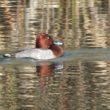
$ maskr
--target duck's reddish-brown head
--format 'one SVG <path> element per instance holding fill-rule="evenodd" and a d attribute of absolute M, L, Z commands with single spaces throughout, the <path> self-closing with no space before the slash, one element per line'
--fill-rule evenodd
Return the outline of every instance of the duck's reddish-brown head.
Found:
<path fill-rule="evenodd" d="M 53 43 L 53 38 L 48 35 L 49 34 L 43 33 L 39 33 L 36 39 L 36 48 L 45 48 L 46 49 L 50 47 Z"/>

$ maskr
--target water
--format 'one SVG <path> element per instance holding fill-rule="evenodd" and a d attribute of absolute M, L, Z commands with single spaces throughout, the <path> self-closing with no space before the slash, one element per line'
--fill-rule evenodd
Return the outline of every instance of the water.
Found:
<path fill-rule="evenodd" d="M 59 58 L 47 61 L 40 61 L 32 59 L 26 59 L 4 58 L 0 55 L 0 110 L 110 110 L 110 52 L 109 41 L 110 43 L 109 34 L 110 36 L 109 27 L 109 19 L 110 11 L 109 13 L 110 4 L 109 0 L 68 0 L 61 2 L 58 0 L 53 1 L 51 0 L 29 0 L 25 1 L 21 0 L 4 0 L 0 2 L 0 54 L 8 53 L 12 53 L 16 51 L 20 50 L 24 48 L 33 48 L 35 43 L 36 33 L 41 32 L 47 32 L 51 35 L 56 39 L 61 39 L 64 43 L 65 56 Z"/>

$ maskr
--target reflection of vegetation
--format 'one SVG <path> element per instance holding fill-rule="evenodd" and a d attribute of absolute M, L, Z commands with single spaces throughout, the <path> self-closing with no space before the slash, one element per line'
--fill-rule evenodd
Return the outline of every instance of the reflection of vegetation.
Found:
<path fill-rule="evenodd" d="M 20 66 L 19 64 L 13 67 L 14 66 L 7 66 L 1 67 L 0 65 L 0 69 L 2 69 L 3 77 L 0 78 L 0 82 L 5 82 L 0 84 L 0 87 L 4 88 L 0 88 L 0 92 L 4 95 L 0 95 L 0 102 L 3 102 L 2 108 L 6 109 L 7 110 L 26 109 L 26 110 L 30 109 L 34 110 L 39 109 L 50 109 L 50 110 L 54 108 L 55 110 L 59 109 L 63 110 L 67 108 L 70 109 L 76 110 L 77 109 L 84 109 L 88 108 L 91 110 L 96 108 L 100 108 L 103 110 L 103 108 L 108 108 L 110 104 L 109 103 L 109 67 L 108 62 L 104 61 L 86 61 L 82 60 L 78 61 L 79 60 L 72 60 L 74 61 L 69 61 L 64 63 L 64 69 L 56 72 L 49 76 L 42 76 L 44 77 L 38 76 L 38 72 L 35 72 L 36 67 L 34 67 L 31 65 L 24 65 L 24 64 Z"/>
<path fill-rule="evenodd" d="M 10 68 L 7 68 L 3 71 L 7 72 L 5 73 L 4 84 L 5 84 L 4 91 L 4 97 L 3 95 L 4 99 L 3 97 L 4 105 L 3 103 L 4 107 L 8 108 L 8 110 L 15 110 L 17 107 L 17 87 L 16 89 L 17 86 L 15 73 L 12 73 L 15 71 L 13 70 L 9 67 Z M 13 71 L 11 73 L 7 71 Z"/>
<path fill-rule="evenodd" d="M 13 46 L 13 47 L 17 48 L 16 47 L 12 45 L 16 45 L 14 44 L 18 45 L 16 44 L 17 38 L 15 37 L 19 35 L 18 34 L 20 35 L 22 34 L 23 36 L 23 31 L 24 27 L 23 26 L 24 22 L 23 20 L 24 14 L 22 13 L 24 13 L 22 1 L 17 2 L 16 0 L 15 1 L 5 0 L 4 1 L 0 1 L 0 14 L 1 12 L 0 17 L 1 15 L 0 20 L 0 38 L 4 40 L 1 40 L 0 42 L 3 48 L 0 49 L 4 49 L 6 48 L 7 50 L 7 45 L 9 49 L 10 48 Z M 20 32 L 20 34 L 19 34 L 19 30 Z M 22 43 L 21 41 L 20 45 Z M 8 37 L 8 41 L 7 39 Z"/>
<path fill-rule="evenodd" d="M 84 84 L 88 85 L 89 86 L 85 86 L 85 92 L 86 100 L 85 98 L 86 104 L 86 108 L 90 109 L 90 110 L 94 109 L 99 108 L 103 110 L 103 109 L 107 109 L 108 108 L 110 104 L 109 101 L 110 101 L 109 99 L 109 95 L 107 91 L 109 91 L 108 82 L 109 82 L 107 68 L 107 62 L 103 61 L 84 61 L 86 62 L 82 62 L 82 73 L 84 72 L 83 76 L 84 80 Z"/>
<path fill-rule="evenodd" d="M 0 10 L 0 22 L 1 28 L 0 26 L 0 31 L 6 34 L 6 35 L 9 34 L 10 30 L 11 30 L 10 27 L 10 23 L 7 21 L 10 19 L 5 16 L 6 15 L 5 12 L 5 8 L 1 7 L 0 8 L 1 12 Z M 8 30 L 8 31 L 7 32 L 7 30 Z"/>
<path fill-rule="evenodd" d="M 26 4 L 27 8 L 29 8 L 30 0 L 26 0 Z"/>
<path fill-rule="evenodd" d="M 28 44 L 28 45 L 32 44 L 33 46 L 35 38 L 36 34 L 37 33 L 41 32 L 41 31 L 50 33 L 54 36 L 64 40 L 65 47 L 73 48 L 76 47 L 107 47 L 109 43 L 108 44 L 105 42 L 109 42 L 109 38 L 106 36 L 109 36 L 109 27 L 106 22 L 109 22 L 109 0 L 91 0 L 93 1 L 87 0 L 58 0 L 54 1 L 50 0 L 45 1 L 45 0 L 38 1 L 34 0 L 31 3 L 31 0 L 24 0 L 16 1 L 16 0 L 13 2 L 9 0 L 5 0 L 4 2 L 2 1 L 0 2 L 1 6 L 1 10 L 0 11 L 2 18 L 0 18 L 2 27 L 8 27 L 7 28 L 6 30 L 2 30 L 2 28 L 0 30 L 5 32 L 1 32 L 0 31 L 1 35 L 7 36 L 5 35 L 11 36 L 9 41 L 16 42 L 15 36 L 18 40 L 17 42 L 19 46 L 25 46 L 24 42 Z M 25 32 L 26 35 L 24 35 L 24 30 Z"/>

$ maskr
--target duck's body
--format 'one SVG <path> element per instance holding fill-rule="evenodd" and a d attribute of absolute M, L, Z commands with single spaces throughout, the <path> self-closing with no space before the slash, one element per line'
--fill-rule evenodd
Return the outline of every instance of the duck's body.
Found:
<path fill-rule="evenodd" d="M 64 53 L 62 48 L 56 44 L 54 42 L 53 38 L 48 35 L 49 34 L 43 33 L 39 33 L 41 34 L 38 34 L 36 41 L 36 48 L 28 49 L 15 53 L 14 52 L 13 57 L 18 58 L 31 58 L 43 60 L 51 59 L 59 57 L 63 55 Z M 5 54 L 4 56 L 8 57 L 7 56 L 9 57 L 13 56 L 10 54 Z"/>
<path fill-rule="evenodd" d="M 34 48 L 30 49 L 29 49 L 19 52 L 15 53 L 15 57 L 18 58 L 28 58 L 39 59 L 42 60 L 40 59 L 44 60 L 56 58 L 56 57 L 50 49 Z"/>

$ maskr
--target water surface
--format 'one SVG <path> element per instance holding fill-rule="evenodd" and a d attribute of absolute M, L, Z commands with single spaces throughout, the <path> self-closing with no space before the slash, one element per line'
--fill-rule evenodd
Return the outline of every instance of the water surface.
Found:
<path fill-rule="evenodd" d="M 110 42 L 109 36 L 110 34 L 109 17 L 110 14 L 109 10 L 110 6 L 109 0 L 70 0 L 66 0 L 62 2 L 59 0 L 54 0 L 54 2 L 51 0 L 18 0 L 1 0 L 0 3 L 0 109 L 3 110 L 110 110 L 110 50 L 109 46 Z M 1 54 L 8 53 L 12 53 L 21 49 L 26 48 L 33 48 L 35 43 L 36 35 L 40 32 L 46 32 L 53 36 L 55 39 L 59 39 L 63 41 L 65 45 L 64 44 L 65 55 L 59 58 L 47 61 L 40 61 L 33 59 L 23 59 L 7 58 L 3 58 Z"/>

